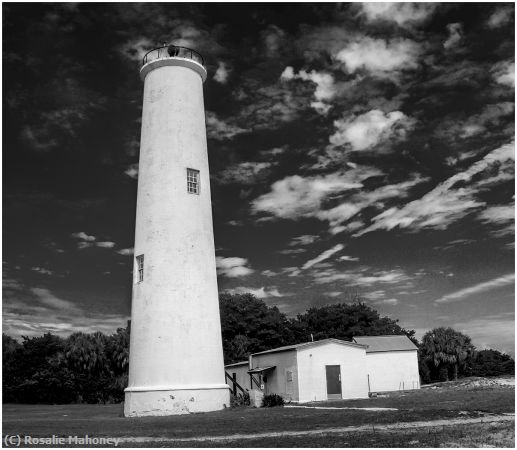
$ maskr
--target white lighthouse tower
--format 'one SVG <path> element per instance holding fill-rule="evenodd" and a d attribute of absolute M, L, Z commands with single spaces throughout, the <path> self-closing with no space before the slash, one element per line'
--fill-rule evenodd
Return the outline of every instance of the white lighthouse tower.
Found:
<path fill-rule="evenodd" d="M 164 46 L 153 50 L 145 56 L 140 73 L 144 86 L 136 223 L 133 292 L 128 386 L 125 392 L 124 412 L 126 416 L 167 415 L 218 410 L 229 405 L 229 388 L 225 383 L 215 258 L 203 94 L 203 84 L 207 75 L 201 55 L 192 50 L 174 46 Z"/>

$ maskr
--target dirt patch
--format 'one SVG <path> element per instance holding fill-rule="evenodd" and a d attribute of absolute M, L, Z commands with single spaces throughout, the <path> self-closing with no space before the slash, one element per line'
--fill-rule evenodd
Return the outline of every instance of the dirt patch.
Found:
<path fill-rule="evenodd" d="M 268 438 L 277 438 L 307 436 L 327 434 L 340 434 L 373 431 L 373 432 L 380 431 L 405 430 L 411 429 L 426 428 L 444 427 L 469 424 L 510 422 L 515 420 L 514 414 L 498 415 L 484 416 L 481 420 L 478 418 L 469 418 L 427 421 L 407 422 L 401 423 L 368 425 L 344 427 L 322 428 L 314 430 L 275 432 L 240 434 L 236 434 L 224 436 L 205 436 L 185 438 L 136 437 L 120 437 L 119 442 L 124 444 L 139 443 L 154 443 L 203 442 L 240 441 Z"/>
<path fill-rule="evenodd" d="M 515 388 L 515 377 L 507 376 L 502 377 L 495 377 L 491 378 L 479 377 L 471 377 L 462 379 L 455 381 L 436 383 L 426 385 L 422 385 L 422 389 L 428 389 L 432 390 L 443 389 L 468 389 L 479 388 L 502 387 Z"/>

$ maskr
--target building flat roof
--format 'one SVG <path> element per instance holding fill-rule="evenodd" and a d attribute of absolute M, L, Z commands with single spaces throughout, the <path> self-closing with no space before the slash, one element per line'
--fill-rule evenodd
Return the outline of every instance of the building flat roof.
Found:
<path fill-rule="evenodd" d="M 253 356 L 279 352 L 290 351 L 302 349 L 308 347 L 316 346 L 331 343 L 335 343 L 352 347 L 359 348 L 367 348 L 363 344 L 340 340 L 338 339 L 330 338 L 321 340 L 303 343 L 292 345 L 280 347 L 273 349 L 256 353 L 251 356 Z"/>
<path fill-rule="evenodd" d="M 394 351 L 410 351 L 417 350 L 417 348 L 413 342 L 405 335 L 383 335 L 381 336 L 358 336 L 353 338 L 356 343 L 368 346 L 367 347 L 366 352 L 368 353 Z"/>

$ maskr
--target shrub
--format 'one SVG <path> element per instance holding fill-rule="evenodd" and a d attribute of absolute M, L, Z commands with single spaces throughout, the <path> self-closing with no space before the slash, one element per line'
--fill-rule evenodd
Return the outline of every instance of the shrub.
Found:
<path fill-rule="evenodd" d="M 262 407 L 268 407 L 283 406 L 285 402 L 284 401 L 284 400 L 280 395 L 276 394 L 268 394 L 263 397 L 262 403 Z"/>
<path fill-rule="evenodd" d="M 236 395 L 231 394 L 230 399 L 230 406 L 233 407 L 249 406 L 250 404 L 250 398 L 249 393 L 245 392 L 247 393 L 241 394 L 240 393 Z"/>

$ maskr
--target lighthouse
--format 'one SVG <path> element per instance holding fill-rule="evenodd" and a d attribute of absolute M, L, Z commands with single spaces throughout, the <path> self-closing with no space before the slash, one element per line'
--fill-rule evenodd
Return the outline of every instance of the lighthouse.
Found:
<path fill-rule="evenodd" d="M 145 54 L 140 74 L 144 86 L 135 235 L 128 387 L 125 391 L 124 416 L 148 416 L 182 414 L 219 410 L 229 405 L 229 388 L 225 382 L 215 257 L 203 93 L 203 84 L 207 76 L 202 56 L 193 50 L 182 47 L 164 45 Z"/>

